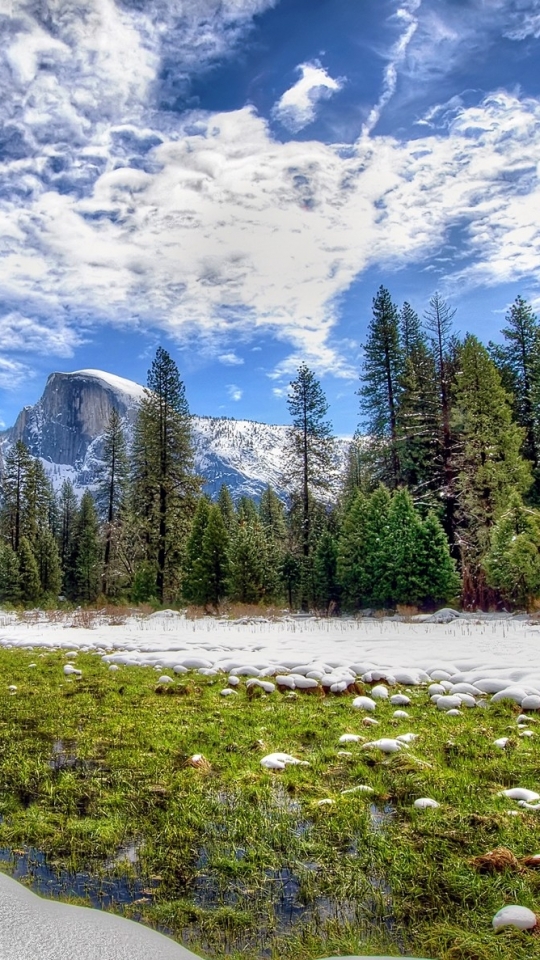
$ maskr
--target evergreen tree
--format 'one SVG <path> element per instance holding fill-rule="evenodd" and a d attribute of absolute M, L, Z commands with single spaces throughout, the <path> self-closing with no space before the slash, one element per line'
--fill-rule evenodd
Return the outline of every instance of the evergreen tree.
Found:
<path fill-rule="evenodd" d="M 231 539 L 229 558 L 230 562 L 227 593 L 230 599 L 245 603 L 257 603 L 265 598 L 267 585 L 268 567 L 266 552 L 266 541 L 264 531 L 256 512 L 254 516 L 240 516 Z"/>
<path fill-rule="evenodd" d="M 491 531 L 495 522 L 507 506 L 513 491 L 524 494 L 531 484 L 530 467 L 520 454 L 524 431 L 513 422 L 510 398 L 503 388 L 500 376 L 485 347 L 474 337 L 470 335 L 465 340 L 460 356 L 460 369 L 455 381 L 453 427 L 457 436 L 453 466 L 456 474 L 456 488 L 458 507 L 458 529 L 463 579 L 463 600 L 467 606 L 484 606 L 489 600 L 481 558 L 488 552 Z"/>
<path fill-rule="evenodd" d="M 62 584 L 62 572 L 57 543 L 55 538 L 50 528 L 44 527 L 39 533 L 33 548 L 38 570 L 41 594 L 53 598 L 57 597 L 60 592 Z"/>
<path fill-rule="evenodd" d="M 38 540 L 45 530 L 50 530 L 51 517 L 55 511 L 54 506 L 55 497 L 52 485 L 46 474 L 42 464 L 38 459 L 32 458 L 30 463 L 22 493 L 21 532 L 28 540 L 35 551 Z"/>
<path fill-rule="evenodd" d="M 299 559 L 291 551 L 287 551 L 284 555 L 281 567 L 281 578 L 285 588 L 289 609 L 292 610 L 297 596 L 301 578 L 301 567 Z"/>
<path fill-rule="evenodd" d="M 63 574 L 61 589 L 67 595 L 71 596 L 74 590 L 73 573 L 71 566 L 71 561 L 73 550 L 73 542 L 78 511 L 78 501 L 71 481 L 68 479 L 63 482 L 60 493 L 58 509 L 59 526 L 58 535 L 58 543 L 60 564 Z"/>
<path fill-rule="evenodd" d="M 19 563 L 17 555 L 9 544 L 0 542 L 0 602 L 16 603 L 20 598 L 21 594 L 19 572 Z"/>
<path fill-rule="evenodd" d="M 220 508 L 226 529 L 230 533 L 234 525 L 235 519 L 235 513 L 234 504 L 228 487 L 225 483 L 220 488 L 217 500 L 217 504 Z"/>
<path fill-rule="evenodd" d="M 76 600 L 90 602 L 94 601 L 99 596 L 101 573 L 100 563 L 101 557 L 101 548 L 99 536 L 99 526 L 97 514 L 92 495 L 87 491 L 83 494 L 76 521 L 70 563 L 72 574 L 72 598 Z"/>
<path fill-rule="evenodd" d="M 225 596 L 227 579 L 229 574 L 229 562 L 228 557 L 229 539 L 220 508 L 215 504 L 210 506 L 207 523 L 203 535 L 200 562 L 200 570 L 201 574 L 200 585 L 201 592 L 197 601 L 205 606 L 212 605 L 216 610 Z"/>
<path fill-rule="evenodd" d="M 304 567 L 308 567 L 312 549 L 312 528 L 314 504 L 330 490 L 334 469 L 334 443 L 330 424 L 325 418 L 329 407 L 315 374 L 303 363 L 298 369 L 297 377 L 289 384 L 288 405 L 292 420 L 285 454 L 286 464 L 284 479 L 291 494 L 291 500 L 300 507 L 301 517 L 300 549 L 302 554 Z M 306 610 L 310 599 L 307 593 L 302 598 L 302 606 Z"/>
<path fill-rule="evenodd" d="M 338 554 L 336 540 L 328 530 L 321 535 L 314 557 L 314 593 L 317 604 L 324 609 L 327 614 L 338 610 L 341 596 L 341 588 L 338 580 L 337 565 Z"/>
<path fill-rule="evenodd" d="M 427 504 L 433 501 L 433 487 L 437 485 L 434 467 L 438 453 L 437 442 L 438 437 L 436 368 L 433 356 L 429 348 L 418 317 L 409 304 L 405 303 L 401 312 L 400 323 L 403 348 L 403 365 L 400 380 L 399 402 L 397 414 L 397 426 L 399 441 L 399 456 L 402 481 L 412 490 L 415 501 Z"/>
<path fill-rule="evenodd" d="M 259 517 L 265 538 L 266 573 L 265 578 L 265 594 L 268 599 L 277 600 L 283 595 L 282 569 L 287 548 L 288 536 L 284 506 L 275 491 L 268 485 L 262 494 L 259 509 Z"/>
<path fill-rule="evenodd" d="M 201 564 L 203 539 L 210 513 L 211 503 L 208 497 L 204 495 L 199 498 L 193 520 L 190 534 L 187 542 L 182 584 L 182 595 L 187 601 L 197 603 L 205 603 L 206 588 L 203 582 L 203 572 Z"/>
<path fill-rule="evenodd" d="M 375 585 L 375 594 L 381 606 L 393 606 L 399 604 L 421 605 L 446 601 L 455 596 L 459 589 L 459 582 L 443 530 L 433 513 L 424 522 L 415 508 L 410 493 L 403 488 L 394 493 L 388 511 L 387 521 L 381 539 L 379 555 L 379 573 Z"/>
<path fill-rule="evenodd" d="M 38 568 L 35 556 L 31 546 L 27 538 L 22 536 L 19 543 L 19 549 L 17 553 L 19 568 L 19 582 L 21 595 L 21 599 L 25 602 L 33 603 L 37 601 L 40 595 L 40 581 Z"/>
<path fill-rule="evenodd" d="M 377 456 L 380 466 L 379 479 L 384 480 L 393 489 L 400 482 L 401 470 L 399 460 L 398 427 L 398 410 L 403 359 L 400 342 L 399 313 L 387 289 L 381 286 L 373 300 L 373 314 L 364 348 L 364 360 L 359 395 L 365 428 L 377 450 Z"/>
<path fill-rule="evenodd" d="M 157 571 L 155 563 L 147 560 L 140 560 L 136 565 L 134 569 L 133 578 L 130 594 L 132 601 L 137 604 L 144 603 L 152 603 L 156 601 L 156 578 Z"/>
<path fill-rule="evenodd" d="M 178 589 L 181 563 L 185 546 L 196 504 L 200 483 L 193 470 L 193 450 L 191 424 L 183 383 L 180 379 L 176 365 L 167 352 L 159 347 L 148 375 L 148 387 L 140 404 L 134 433 L 133 458 L 133 500 L 141 520 L 145 549 L 145 559 L 156 564 L 156 592 L 159 600 L 162 604 L 166 597 L 174 597 Z"/>
<path fill-rule="evenodd" d="M 500 371 L 504 386 L 512 394 L 514 416 L 517 422 L 525 430 L 524 453 L 533 465 L 535 484 L 532 496 L 536 502 L 540 499 L 540 324 L 530 305 L 519 295 L 510 308 L 506 316 L 507 326 L 501 330 L 506 342 L 501 345 L 490 344 L 490 352 Z"/>
<path fill-rule="evenodd" d="M 347 606 L 354 608 L 365 607 L 379 602 L 379 594 L 377 584 L 382 572 L 381 547 L 388 521 L 390 502 L 390 495 L 387 489 L 382 485 L 368 497 L 360 490 L 344 519 L 338 545 L 338 579 L 343 589 L 344 599 Z"/>
<path fill-rule="evenodd" d="M 126 440 L 121 416 L 114 407 L 110 413 L 104 438 L 102 460 L 97 479 L 96 501 L 104 526 L 104 549 L 102 579 L 102 590 L 106 596 L 114 592 L 111 575 L 111 564 L 113 559 L 114 547 L 122 512 L 125 508 L 129 471 Z"/>
<path fill-rule="evenodd" d="M 25 444 L 19 440 L 12 447 L 5 458 L 4 471 L 2 479 L 2 525 L 13 550 L 18 553 L 21 539 L 24 534 L 23 524 L 25 509 L 25 492 L 32 466 L 32 458 Z"/>
<path fill-rule="evenodd" d="M 443 525 L 450 544 L 455 542 L 455 497 L 453 461 L 453 440 L 451 426 L 453 363 L 456 347 L 455 337 L 453 333 L 453 320 L 455 313 L 437 291 L 431 298 L 424 318 L 425 326 L 431 346 L 431 352 L 436 374 L 436 449 L 435 463 L 438 469 L 434 485 L 444 507 L 443 518 Z"/>
<path fill-rule="evenodd" d="M 489 549 L 484 559 L 484 566 L 488 586 L 498 591 L 505 602 L 512 606 L 530 608 L 534 600 L 540 596 L 540 513 L 525 506 L 519 494 L 514 492 L 510 497 L 507 509 L 501 515 L 492 530 Z"/>

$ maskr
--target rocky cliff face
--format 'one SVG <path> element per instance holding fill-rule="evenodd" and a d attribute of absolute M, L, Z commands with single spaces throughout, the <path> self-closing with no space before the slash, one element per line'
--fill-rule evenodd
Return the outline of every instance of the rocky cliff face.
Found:
<path fill-rule="evenodd" d="M 128 437 L 131 433 L 143 387 L 136 383 L 98 370 L 83 370 L 72 373 L 54 373 L 49 376 L 42 398 L 33 406 L 24 407 L 14 426 L 2 435 L 3 447 L 22 439 L 34 456 L 40 457 L 55 486 L 60 487 L 63 480 L 69 477 L 77 489 L 92 487 L 102 454 L 103 436 L 111 410 L 116 409 L 125 420 Z M 223 483 L 227 483 L 235 499 L 243 494 L 258 498 L 268 483 L 279 491 L 280 478 L 287 427 L 232 419 L 193 416 L 193 426 L 196 470 L 205 480 L 204 490 L 212 496 L 216 494 Z M 344 444 L 339 455 L 344 456 Z"/>

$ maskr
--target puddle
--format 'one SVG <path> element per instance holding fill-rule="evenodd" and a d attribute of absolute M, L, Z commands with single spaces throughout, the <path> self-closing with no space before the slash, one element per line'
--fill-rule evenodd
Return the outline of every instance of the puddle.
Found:
<path fill-rule="evenodd" d="M 371 832 L 376 834 L 381 833 L 388 824 L 393 820 L 396 815 L 396 811 L 394 807 L 391 803 L 386 803 L 382 806 L 372 802 L 369 807 L 369 812 L 371 824 Z"/>
<path fill-rule="evenodd" d="M 80 765 L 77 753 L 77 745 L 75 740 L 68 740 L 58 739 L 53 741 L 52 748 L 52 755 L 49 761 L 49 765 L 52 770 L 57 773 L 67 769 L 73 769 Z"/>
<path fill-rule="evenodd" d="M 20 850 L 5 847 L 0 849 L 0 863 L 9 866 L 9 872 L 15 879 L 22 881 L 36 893 L 50 898 L 59 899 L 76 896 L 87 899 L 93 907 L 101 909 L 111 909 L 120 905 L 132 904 L 143 899 L 147 901 L 151 899 L 153 893 L 152 886 L 158 884 L 136 878 L 98 877 L 90 873 L 84 872 L 77 873 L 55 868 L 48 862 L 44 853 L 36 848 Z"/>

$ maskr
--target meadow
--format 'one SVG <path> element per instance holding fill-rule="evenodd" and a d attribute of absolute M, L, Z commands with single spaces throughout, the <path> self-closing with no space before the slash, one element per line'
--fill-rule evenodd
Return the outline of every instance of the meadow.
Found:
<path fill-rule="evenodd" d="M 354 698 L 371 692 L 371 684 L 358 680 L 341 694 L 282 689 L 269 694 L 240 675 L 234 694 L 223 696 L 228 673 L 171 672 L 156 664 L 110 666 L 111 655 L 99 657 L 89 651 L 41 648 L 36 639 L 31 649 L 0 647 L 0 867 L 46 895 L 116 911 L 162 930 L 203 956 L 310 958 L 353 953 L 411 954 L 443 960 L 540 959 L 540 936 L 509 928 L 495 935 L 490 920 L 502 906 L 513 903 L 539 910 L 540 870 L 536 868 L 539 810 L 525 808 L 500 793 L 510 787 L 539 788 L 538 740 L 540 729 L 534 712 L 519 726 L 520 707 L 511 701 L 489 702 L 451 716 L 435 707 L 425 686 L 392 685 L 388 693 L 404 692 L 410 699 L 406 717 L 397 717 L 389 699 L 380 699 L 373 714 L 352 708 Z M 365 745 L 378 738 L 394 738 L 410 732 L 417 738 L 390 754 Z M 286 765 L 283 771 L 266 770 L 260 759 L 281 750 L 304 763 Z M 415 809 L 417 798 L 432 798 L 439 807 Z M 65 675 L 67 661 L 82 674 Z M 169 673 L 172 683 L 157 683 L 162 672 Z M 507 852 L 482 859 L 497 847 Z M 340 743 L 346 733 L 361 739 Z M 504 750 L 493 741 L 508 737 Z M 366 727 L 366 716 L 379 722 Z"/>

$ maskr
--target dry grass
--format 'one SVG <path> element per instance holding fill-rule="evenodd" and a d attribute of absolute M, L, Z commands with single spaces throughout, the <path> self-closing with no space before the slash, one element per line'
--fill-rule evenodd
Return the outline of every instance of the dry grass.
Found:
<path fill-rule="evenodd" d="M 472 866 L 480 872 L 502 872 L 507 870 L 518 871 L 520 868 L 520 862 L 510 849 L 501 846 L 489 851 L 485 854 L 472 858 L 470 862 Z"/>

